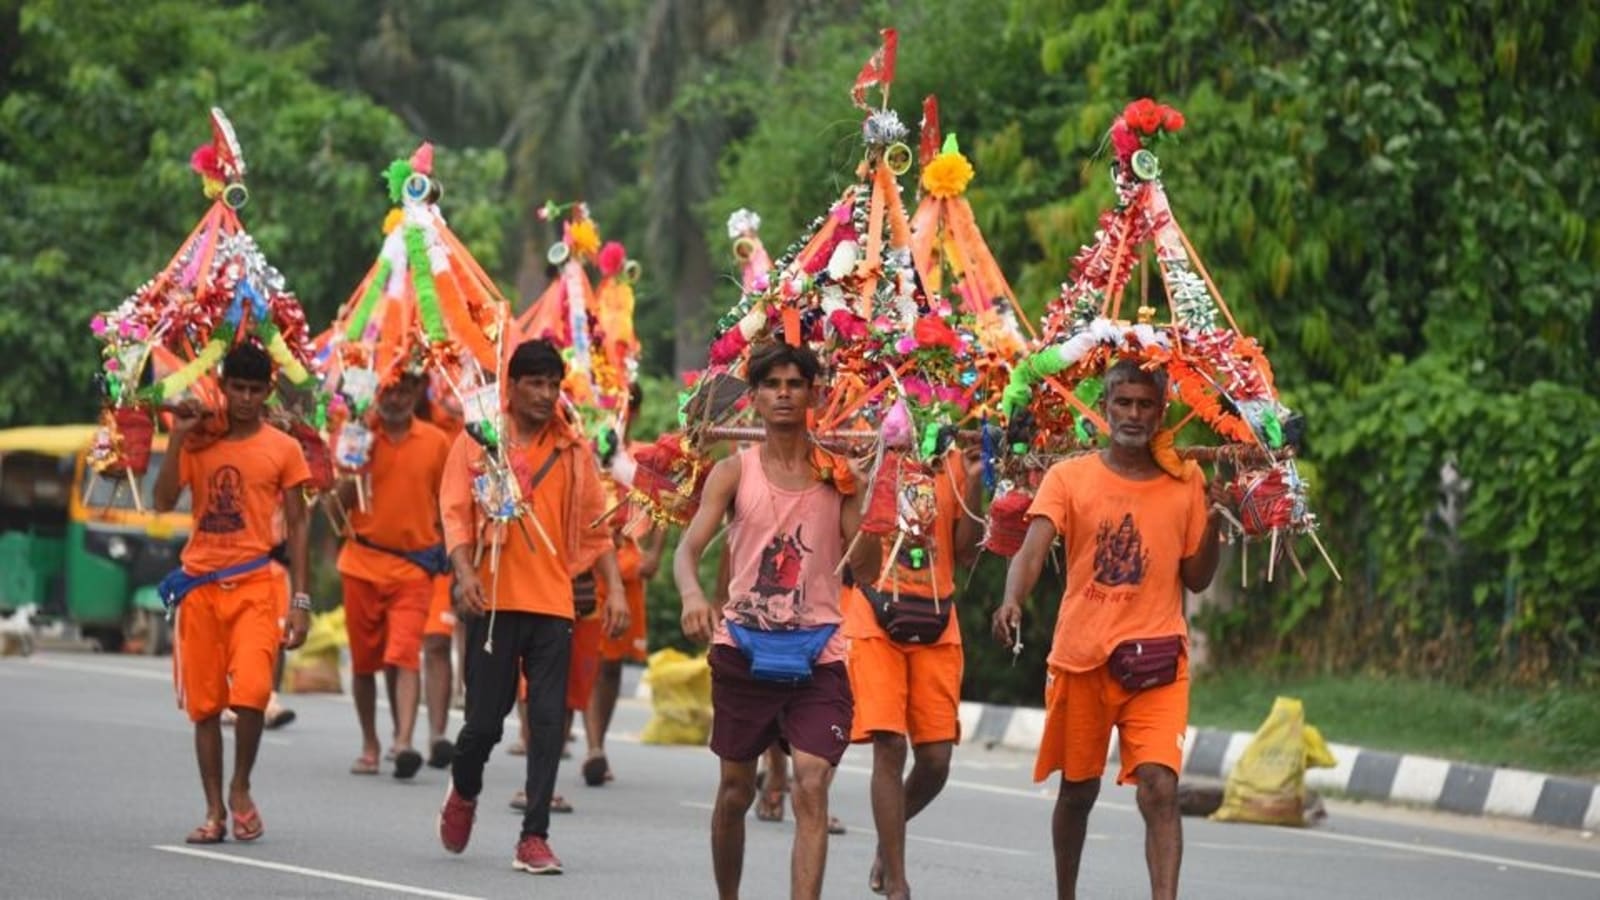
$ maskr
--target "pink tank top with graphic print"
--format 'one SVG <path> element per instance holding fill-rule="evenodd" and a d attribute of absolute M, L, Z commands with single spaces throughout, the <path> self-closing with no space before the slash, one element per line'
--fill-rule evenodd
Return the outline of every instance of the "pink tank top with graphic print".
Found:
<path fill-rule="evenodd" d="M 764 473 L 759 447 L 740 452 L 740 477 L 728 537 L 731 566 L 728 599 L 714 637 L 715 644 L 735 645 L 724 623 L 731 620 L 749 628 L 777 631 L 841 623 L 841 579 L 836 571 L 843 552 L 840 525 L 841 496 L 832 485 L 819 483 L 803 491 L 784 490 L 771 484 Z M 842 628 L 837 630 L 817 660 L 818 664 L 844 660 L 846 644 Z"/>

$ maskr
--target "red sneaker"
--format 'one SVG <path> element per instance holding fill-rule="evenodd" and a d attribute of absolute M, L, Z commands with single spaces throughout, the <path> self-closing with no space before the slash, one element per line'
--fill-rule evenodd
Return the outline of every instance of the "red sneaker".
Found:
<path fill-rule="evenodd" d="M 562 874 L 562 863 L 550 848 L 546 839 L 535 835 L 529 835 L 522 838 L 517 847 L 513 865 L 515 869 L 533 874 Z"/>
<path fill-rule="evenodd" d="M 438 834 L 444 849 L 451 853 L 460 854 L 468 844 L 475 819 L 476 800 L 467 800 L 459 796 L 451 783 L 448 788 L 446 797 L 438 817 Z"/>

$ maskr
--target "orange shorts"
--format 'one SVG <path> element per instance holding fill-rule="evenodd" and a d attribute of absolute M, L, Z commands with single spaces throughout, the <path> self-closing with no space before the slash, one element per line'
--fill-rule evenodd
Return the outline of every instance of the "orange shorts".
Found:
<path fill-rule="evenodd" d="M 602 634 L 599 651 L 601 660 L 609 662 L 628 660 L 642 662 L 646 659 L 647 651 L 645 608 L 645 590 L 643 581 L 637 578 L 623 580 L 629 608 L 629 626 L 625 633 L 616 639 Z M 603 581 L 599 581 L 597 591 L 600 602 L 605 603 L 605 589 Z"/>
<path fill-rule="evenodd" d="M 457 618 L 454 611 L 452 596 L 452 575 L 434 576 L 432 583 L 432 596 L 423 632 L 424 637 L 442 636 L 447 637 L 453 636 Z"/>
<path fill-rule="evenodd" d="M 1119 785 L 1135 782 L 1134 770 L 1141 764 L 1155 763 L 1181 773 L 1189 700 L 1188 660 L 1181 656 L 1177 679 L 1171 684 L 1130 693 L 1110 673 L 1106 664 L 1087 672 L 1072 672 L 1050 666 L 1046 684 L 1046 720 L 1034 771 L 1035 782 L 1041 782 L 1058 770 L 1067 781 L 1083 781 L 1100 778 L 1106 767 L 1111 729 L 1115 726 L 1119 735 L 1121 768 L 1118 777 Z"/>
<path fill-rule="evenodd" d="M 851 639 L 848 661 L 848 672 L 855 706 L 851 740 L 859 743 L 870 739 L 873 731 L 907 735 L 913 745 L 960 740 L 959 707 L 964 661 L 962 644 L 957 643 L 920 646 L 901 644 L 882 636 Z"/>
<path fill-rule="evenodd" d="M 179 705 L 195 723 L 216 716 L 226 708 L 265 710 L 273 689 L 275 663 L 282 640 L 283 621 L 288 609 L 287 579 L 270 571 L 239 581 L 209 584 L 196 588 L 183 599 L 176 613 L 173 670 Z"/>
<path fill-rule="evenodd" d="M 342 577 L 347 631 L 349 638 L 352 672 L 357 675 L 371 675 L 387 667 L 416 671 L 420 666 L 421 642 L 434 587 L 432 579 L 421 578 L 400 582 L 376 583 L 346 575 Z"/>
<path fill-rule="evenodd" d="M 586 710 L 598 674 L 601 641 L 603 637 L 602 620 L 598 614 L 576 619 L 573 624 L 573 643 L 568 673 L 566 704 L 568 710 Z"/>

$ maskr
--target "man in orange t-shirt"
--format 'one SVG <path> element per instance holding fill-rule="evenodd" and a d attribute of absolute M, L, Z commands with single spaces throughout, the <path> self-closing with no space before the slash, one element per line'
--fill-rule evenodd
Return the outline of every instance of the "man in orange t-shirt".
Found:
<path fill-rule="evenodd" d="M 1058 893 L 1073 895 L 1090 813 L 1099 791 L 1112 727 L 1120 735 L 1120 784 L 1137 783 L 1136 800 L 1146 823 L 1147 858 L 1153 898 L 1176 897 L 1182 842 L 1176 792 L 1186 731 L 1189 689 L 1184 589 L 1197 592 L 1209 586 L 1219 562 L 1217 506 L 1225 496 L 1220 479 L 1207 490 L 1202 472 L 1190 462 L 1176 478 L 1158 466 L 1149 446 L 1162 424 L 1167 402 L 1167 375 L 1122 360 L 1105 374 L 1105 414 L 1112 444 L 1103 450 L 1056 464 L 1048 472 L 1029 511 L 1031 521 L 1022 547 L 1009 566 L 1003 603 L 992 620 L 996 638 L 1011 647 L 1019 640 L 1022 600 L 1030 594 L 1057 535 L 1064 541 L 1069 565 L 1050 655 L 1046 694 L 1047 718 L 1033 776 L 1037 782 L 1060 770 L 1061 780 L 1052 826 Z M 1125 672 L 1120 662 L 1138 656 L 1146 663 L 1167 661 L 1158 674 Z"/>
<path fill-rule="evenodd" d="M 362 752 L 350 768 L 353 774 L 378 774 L 381 749 L 375 725 L 376 673 L 384 672 L 393 723 L 394 777 L 408 780 L 421 768 L 423 757 L 411 744 L 419 705 L 421 646 L 436 579 L 447 566 L 438 519 L 439 487 L 450 445 L 441 431 L 415 417 L 414 409 L 425 382 L 418 375 L 404 374 L 381 390 L 377 399 L 377 420 L 368 469 L 367 510 L 357 509 L 358 494 L 353 483 L 340 485 L 340 498 L 350 513 L 351 532 L 336 563 L 342 578 L 352 671 L 352 695 L 362 733 Z"/>
<path fill-rule="evenodd" d="M 195 400 L 184 401 L 174 412 L 171 439 L 154 487 L 154 505 L 159 512 L 174 510 L 184 488 L 191 492 L 194 527 L 180 558 L 182 567 L 162 582 L 163 598 L 175 611 L 173 666 L 180 704 L 195 726 L 195 745 L 207 810 L 205 822 L 188 835 L 188 843 L 221 843 L 226 833 L 229 808 L 233 837 L 241 841 L 255 840 L 265 831 L 250 789 L 280 643 L 294 649 L 304 642 L 309 628 L 310 600 L 306 593 L 307 512 L 300 488 L 311 476 L 297 441 L 263 422 L 263 407 L 272 385 L 272 362 L 264 350 L 252 344 L 240 344 L 222 362 L 221 390 L 227 402 L 227 430 L 220 440 L 203 447 L 190 437 L 206 413 Z M 223 797 L 223 747 L 220 718 L 224 708 L 235 711 L 236 763 L 226 803 Z M 287 543 L 291 597 L 285 597 L 285 581 L 271 563 L 276 518 L 281 510 Z"/>
<path fill-rule="evenodd" d="M 878 852 L 868 881 L 875 892 L 894 897 L 909 894 L 905 858 L 905 824 L 938 796 L 948 777 L 953 747 L 959 736 L 959 703 L 964 660 L 959 623 L 954 608 L 956 567 L 973 563 L 982 535 L 981 523 L 966 512 L 979 510 L 982 500 L 981 458 L 976 447 L 964 457 L 952 448 L 933 472 L 937 517 L 931 546 L 903 549 L 892 563 L 888 559 L 891 541 L 885 541 L 886 571 L 876 585 L 845 587 L 843 598 L 846 636 L 850 639 L 848 671 L 855 700 L 852 741 L 873 743 L 872 803 L 878 830 Z M 909 739 L 913 763 L 910 775 L 903 780 Z M 935 632 L 939 616 L 946 620 Z"/>
<path fill-rule="evenodd" d="M 598 468 L 586 444 L 556 411 L 566 364 L 550 341 L 534 340 L 519 345 L 510 358 L 504 387 L 508 409 L 500 439 L 528 513 L 512 523 L 488 522 L 474 499 L 474 483 L 491 479 L 484 450 L 468 432 L 457 439 L 447 459 L 441 492 L 441 516 L 462 603 L 475 614 L 468 623 L 466 721 L 457 737 L 451 785 L 437 822 L 441 843 L 448 852 L 461 853 L 470 837 L 487 757 L 503 734 L 503 721 L 516 703 L 519 675 L 526 677 L 530 738 L 526 750 L 526 808 L 513 866 L 534 874 L 558 874 L 563 866 L 548 845 L 550 804 L 564 738 L 563 725 L 574 616 L 572 579 L 591 569 L 610 586 L 610 600 L 604 609 L 604 629 L 615 636 L 627 628 L 628 614 L 608 530 L 588 527 L 607 511 Z"/>

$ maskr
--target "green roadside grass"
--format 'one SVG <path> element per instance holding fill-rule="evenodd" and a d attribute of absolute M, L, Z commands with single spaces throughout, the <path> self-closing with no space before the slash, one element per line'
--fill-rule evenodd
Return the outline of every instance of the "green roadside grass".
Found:
<path fill-rule="evenodd" d="M 1196 727 L 1254 731 L 1265 718 L 1276 696 L 1296 697 L 1304 702 L 1308 722 L 1318 727 L 1327 740 L 1373 749 L 1600 779 L 1600 690 L 1568 686 L 1539 689 L 1475 689 L 1389 676 L 1331 675 L 1270 677 L 1255 672 L 1225 670 L 1200 673 L 1192 683 L 1190 721 Z"/>

